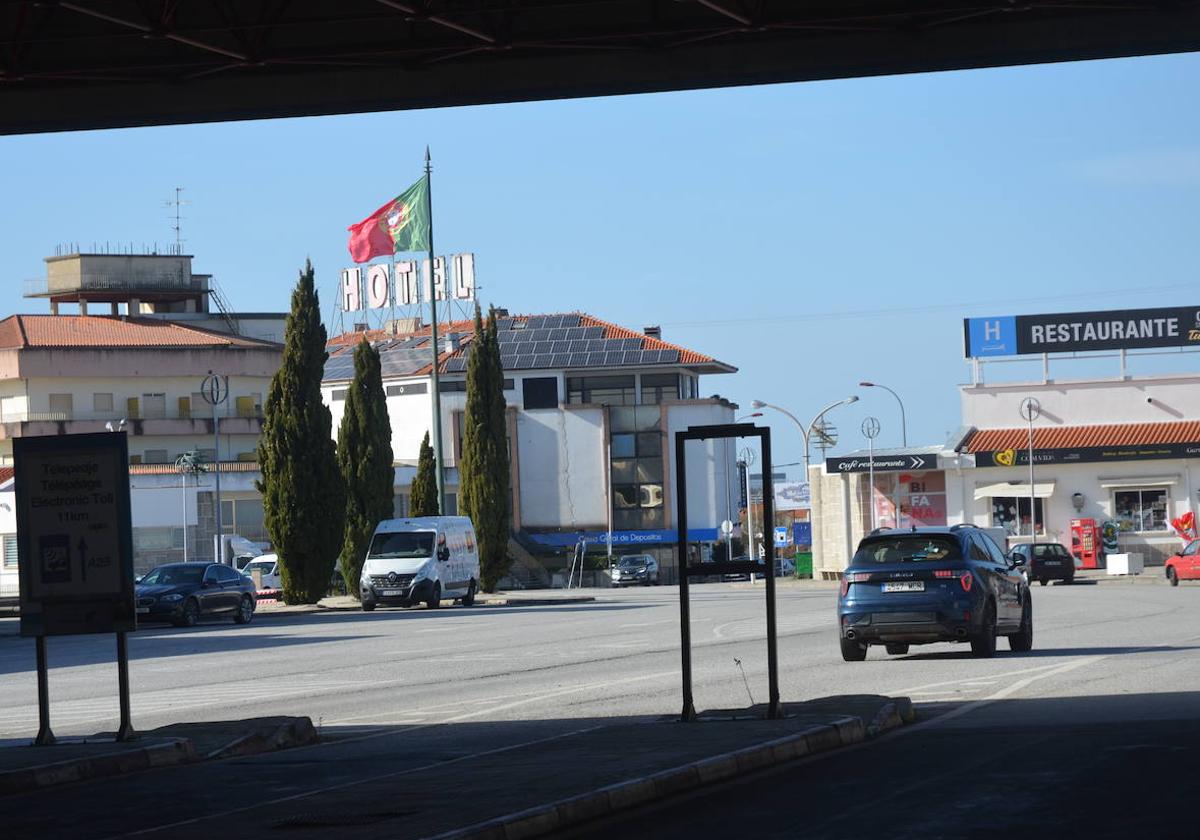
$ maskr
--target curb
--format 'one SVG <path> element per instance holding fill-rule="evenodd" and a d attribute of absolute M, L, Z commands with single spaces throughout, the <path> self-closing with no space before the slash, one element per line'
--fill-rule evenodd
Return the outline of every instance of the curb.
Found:
<path fill-rule="evenodd" d="M 70 760 L 7 772 L 0 773 L 0 795 L 10 795 L 95 778 L 121 775 L 147 769 L 178 765 L 195 761 L 197 757 L 190 740 L 174 738 L 165 743 L 137 750 L 114 753 L 83 759 Z"/>
<path fill-rule="evenodd" d="M 596 596 L 579 596 L 536 598 L 515 598 L 495 597 L 477 597 L 475 606 L 549 606 L 563 604 L 574 604 L 596 602 Z M 273 607 L 266 605 L 279 602 L 260 602 L 260 608 L 255 613 L 261 617 L 276 616 L 293 616 L 332 612 L 360 612 L 359 605 L 334 606 L 322 605 L 308 605 L 292 607 L 283 605 Z M 267 609 L 260 609 L 265 605 Z"/>
<path fill-rule="evenodd" d="M 317 743 L 320 739 L 309 717 L 299 717 L 282 724 L 268 735 L 258 732 L 242 736 L 211 752 L 204 756 L 204 760 L 210 760 L 251 755 Z"/>
<path fill-rule="evenodd" d="M 863 742 L 912 720 L 915 716 L 911 701 L 904 697 L 893 699 L 878 712 L 869 726 L 859 717 L 841 717 L 829 724 L 812 726 L 800 732 L 732 752 L 699 760 L 647 776 L 623 781 L 589 792 L 436 835 L 427 840 L 524 840 L 567 829 L 663 798 L 803 757 Z"/>

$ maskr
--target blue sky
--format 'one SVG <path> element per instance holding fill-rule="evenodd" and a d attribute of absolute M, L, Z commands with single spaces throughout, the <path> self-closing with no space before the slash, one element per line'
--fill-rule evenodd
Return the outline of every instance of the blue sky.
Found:
<path fill-rule="evenodd" d="M 0 313 L 47 311 L 44 302 L 21 300 L 21 280 L 43 274 L 42 260 L 61 242 L 171 242 L 166 200 L 185 187 L 184 235 L 198 272 L 213 273 L 238 310 L 284 310 L 299 266 L 313 258 L 326 313 L 332 309 L 339 270 L 349 264 L 345 229 L 419 177 L 426 143 L 433 150 L 435 237 L 439 252 L 475 251 L 482 299 L 519 312 L 582 310 L 633 327 L 660 322 L 666 338 L 730 362 L 741 372 L 702 381 L 703 394 L 721 393 L 746 408 L 755 397 L 783 405 L 805 419 L 838 397 L 860 392 L 862 401 L 834 414 L 846 450 L 865 445 L 857 429 L 868 413 L 881 418 L 880 445 L 899 444 L 899 412 L 889 394 L 855 387 L 863 378 L 890 385 L 906 400 L 909 444 L 936 443 L 959 424 L 957 385 L 969 377 L 962 355 L 961 318 L 968 316 L 1198 304 L 1200 115 L 1188 96 L 1200 57 L 1187 55 L 883 78 L 413 112 L 0 138 L 7 221 L 0 228 L 3 270 Z M 776 462 L 796 461 L 802 450 L 794 425 L 774 416 Z"/>

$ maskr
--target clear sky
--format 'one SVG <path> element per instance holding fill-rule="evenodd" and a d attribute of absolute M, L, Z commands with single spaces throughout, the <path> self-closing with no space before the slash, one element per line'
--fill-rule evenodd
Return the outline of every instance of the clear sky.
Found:
<path fill-rule="evenodd" d="M 662 323 L 664 337 L 738 366 L 739 374 L 702 379 L 703 394 L 719 393 L 748 408 L 755 397 L 780 404 L 807 420 L 821 407 L 845 395 L 861 393 L 861 402 L 833 413 L 845 451 L 865 445 L 858 426 L 869 413 L 882 421 L 881 446 L 900 443 L 899 411 L 888 393 L 856 388 L 863 378 L 888 384 L 906 401 L 909 444 L 939 443 L 960 424 L 956 385 L 967 379 L 960 320 L 967 316 L 1200 304 L 1196 271 L 1200 249 L 1200 114 L 1193 97 L 1200 56 L 1184 55 L 925 75 L 429 111 L 0 138 L 5 223 L 0 226 L 0 256 L 5 276 L 0 313 L 49 311 L 45 301 L 21 299 L 22 280 L 43 275 L 42 259 L 60 243 L 169 243 L 173 236 L 165 201 L 184 186 L 184 236 L 196 270 L 214 275 L 237 310 L 284 311 L 298 270 L 309 256 L 317 268 L 323 311 L 331 312 L 340 269 L 349 265 L 345 230 L 419 177 L 426 143 L 433 151 L 435 238 L 438 252 L 475 251 L 482 299 L 517 312 L 584 311 L 633 327 Z M 795 426 L 775 414 L 776 463 L 800 460 L 802 447 Z"/>

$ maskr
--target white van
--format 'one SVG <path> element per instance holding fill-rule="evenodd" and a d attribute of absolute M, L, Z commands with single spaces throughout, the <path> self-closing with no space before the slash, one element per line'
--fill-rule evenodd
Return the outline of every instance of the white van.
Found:
<path fill-rule="evenodd" d="M 371 611 L 378 605 L 410 606 L 424 602 L 429 609 L 437 609 L 442 599 L 459 599 L 465 607 L 472 605 L 477 591 L 480 572 L 477 543 L 470 518 L 453 515 L 384 520 L 377 526 L 364 561 L 360 583 L 361 604 L 364 611 Z"/>

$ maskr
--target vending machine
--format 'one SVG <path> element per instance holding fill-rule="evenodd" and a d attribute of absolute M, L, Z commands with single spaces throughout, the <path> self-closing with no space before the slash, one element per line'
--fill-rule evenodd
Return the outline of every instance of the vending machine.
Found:
<path fill-rule="evenodd" d="M 1070 550 L 1076 561 L 1076 568 L 1092 569 L 1101 568 L 1105 565 L 1101 531 L 1095 519 L 1087 518 L 1072 519 L 1070 523 L 1071 535 L 1071 543 Z"/>

